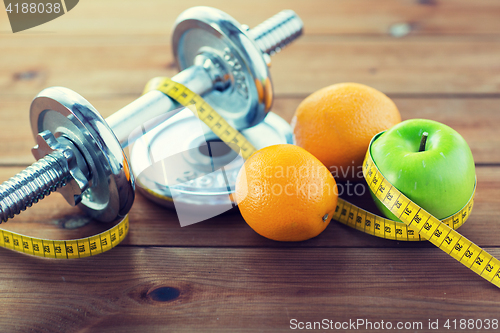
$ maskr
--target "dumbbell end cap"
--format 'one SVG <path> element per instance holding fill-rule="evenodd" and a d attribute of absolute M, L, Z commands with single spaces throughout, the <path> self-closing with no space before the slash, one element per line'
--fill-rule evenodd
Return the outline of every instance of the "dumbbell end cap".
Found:
<path fill-rule="evenodd" d="M 62 136 L 71 141 L 81 152 L 87 164 L 91 176 L 88 189 L 83 193 L 81 202 L 77 205 L 91 217 L 104 222 L 110 222 L 123 217 L 128 213 L 134 200 L 135 181 L 130 169 L 128 161 L 116 137 L 106 122 L 99 113 L 90 103 L 77 93 L 67 88 L 61 87 L 51 87 L 40 92 L 32 102 L 30 110 L 30 117 L 33 135 L 35 139 L 41 132 L 49 130 L 56 138 Z"/>

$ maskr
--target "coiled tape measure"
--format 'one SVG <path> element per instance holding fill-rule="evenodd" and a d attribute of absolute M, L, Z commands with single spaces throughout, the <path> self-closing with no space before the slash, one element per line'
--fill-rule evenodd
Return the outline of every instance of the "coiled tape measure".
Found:
<path fill-rule="evenodd" d="M 409 199 L 387 181 L 375 164 L 368 149 L 363 165 L 363 174 L 370 189 L 376 196 L 402 223 L 378 216 L 339 198 L 335 212 L 332 218 L 355 229 L 383 238 L 404 241 L 412 241 L 427 240 L 494 285 L 500 288 L 500 261 L 460 234 L 455 230 L 467 220 L 472 210 L 475 190 L 468 202 L 459 212 L 441 222 Z M 123 240 L 128 233 L 129 223 L 127 216 L 115 226 L 100 234 L 86 238 L 62 241 L 34 238 L 7 231 L 1 230 L 0 246 L 33 255 L 54 258 L 77 258 L 91 256 L 111 249 Z M 158 90 L 185 106 L 195 105 L 195 108 L 190 108 L 223 142 L 238 146 L 243 159 L 248 159 L 257 149 L 237 130 L 230 125 L 208 104 L 199 96 L 183 85 L 162 76 L 149 81 L 144 91 Z M 370 144 L 377 138 L 380 134 L 373 138 Z"/>
<path fill-rule="evenodd" d="M 111 249 L 121 242 L 125 238 L 128 233 L 129 227 L 128 215 L 113 227 L 99 234 L 89 237 L 72 240 L 55 240 L 32 237 L 1 229 L 0 246 L 31 255 L 56 259 L 70 259 L 87 257 L 102 253 Z"/>
<path fill-rule="evenodd" d="M 363 174 L 371 190 L 386 207 L 403 222 L 399 222 L 380 217 L 339 198 L 333 219 L 361 231 L 383 238 L 405 241 L 414 241 L 427 240 L 485 279 L 500 288 L 500 261 L 460 234 L 455 230 L 467 220 L 472 210 L 475 192 L 475 187 L 472 195 L 467 204 L 457 213 L 441 221 L 430 214 L 409 199 L 387 181 L 373 162 L 369 148 L 363 163 Z M 158 90 L 177 101 L 184 106 L 194 105 L 196 108 L 190 108 L 221 140 L 227 143 L 238 146 L 244 159 L 248 159 L 257 149 L 237 130 L 232 127 L 212 108 L 199 96 L 184 86 L 169 79 L 169 78 L 153 78 L 146 86 L 144 93 L 154 89 Z M 377 138 L 380 134 L 373 138 L 370 144 Z"/>

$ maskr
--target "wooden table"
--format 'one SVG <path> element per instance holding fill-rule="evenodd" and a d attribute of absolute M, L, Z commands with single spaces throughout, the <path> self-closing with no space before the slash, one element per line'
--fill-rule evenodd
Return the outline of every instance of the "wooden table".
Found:
<path fill-rule="evenodd" d="M 292 330 L 294 323 L 326 320 L 339 323 L 362 320 L 378 323 L 423 323 L 410 331 L 429 331 L 429 321 L 439 320 L 440 330 L 453 332 L 453 319 L 500 319 L 500 290 L 481 278 L 429 243 L 406 243 L 375 238 L 334 222 L 318 237 L 301 243 L 280 243 L 268 240 L 253 232 L 236 211 L 181 229 L 174 211 L 163 209 L 138 194 L 130 215 L 130 234 L 117 248 L 95 257 L 76 260 L 40 259 L 0 248 L 0 332 L 238 332 L 272 332 Z M 426 118 L 443 122 L 462 134 L 472 149 L 477 168 L 477 195 L 472 216 L 459 232 L 500 258 L 500 132 L 500 2 L 485 0 L 438 0 L 392 1 L 388 0 L 300 1 L 204 1 L 203 4 L 222 9 L 251 27 L 282 9 L 294 9 L 305 23 L 305 35 L 273 59 L 272 72 L 276 98 L 273 111 L 290 121 L 299 102 L 315 90 L 334 83 L 350 81 L 371 85 L 392 97 L 404 118 Z M 28 119 L 29 102 L 41 89 L 56 85 L 68 87 L 85 96 L 105 117 L 137 98 L 149 78 L 160 75 L 173 76 L 176 72 L 170 47 L 171 28 L 177 15 L 200 1 L 85 1 L 61 18 L 27 31 L 12 35 L 5 11 L 0 13 L 0 180 L 5 180 L 34 161 L 30 149 L 34 144 Z M 106 228 L 65 203 L 56 193 L 1 227 L 40 237 L 69 239 L 87 236 Z M 442 327 L 449 318 L 451 330 Z"/>

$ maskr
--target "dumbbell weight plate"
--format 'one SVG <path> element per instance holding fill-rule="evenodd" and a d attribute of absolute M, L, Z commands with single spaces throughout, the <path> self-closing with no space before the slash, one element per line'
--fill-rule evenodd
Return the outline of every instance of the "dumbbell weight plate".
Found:
<path fill-rule="evenodd" d="M 193 7 L 183 12 L 176 21 L 172 39 L 173 52 L 179 69 L 183 70 L 195 64 L 196 57 L 201 54 L 205 54 L 214 59 L 220 59 L 216 64 L 224 67 L 220 72 L 229 74 L 231 83 L 229 88 L 220 91 L 215 89 L 203 97 L 224 119 L 237 129 L 243 129 L 256 125 L 262 121 L 271 107 L 273 95 L 268 67 L 262 52 L 237 21 L 227 14 L 217 9 L 209 7 Z"/>
<path fill-rule="evenodd" d="M 136 175 L 137 187 L 146 197 L 164 206 L 178 209 L 179 204 L 201 211 L 218 210 L 220 206 L 232 205 L 229 196 L 234 190 L 234 186 L 237 175 L 244 162 L 240 155 L 232 150 L 223 143 L 218 141 L 213 133 L 193 115 L 191 111 L 186 109 L 149 132 L 135 143 L 131 150 L 131 163 L 132 171 Z M 262 122 L 255 126 L 241 131 L 244 136 L 258 149 L 274 144 L 285 143 L 292 143 L 293 139 L 292 130 L 289 124 L 276 114 L 269 112 Z M 210 144 L 212 157 L 208 156 L 206 141 Z M 194 129 L 202 125 L 202 135 Z"/>
<path fill-rule="evenodd" d="M 109 222 L 125 216 L 130 209 L 134 200 L 134 178 L 129 169 L 129 164 L 119 142 L 106 122 L 91 104 L 79 94 L 67 88 L 61 87 L 51 87 L 40 92 L 31 104 L 30 114 L 32 131 L 35 138 L 43 131 L 48 130 L 56 137 L 62 136 L 72 141 L 81 152 L 87 163 L 92 177 L 89 188 L 83 193 L 82 201 L 78 206 L 91 217 L 104 222 Z"/>

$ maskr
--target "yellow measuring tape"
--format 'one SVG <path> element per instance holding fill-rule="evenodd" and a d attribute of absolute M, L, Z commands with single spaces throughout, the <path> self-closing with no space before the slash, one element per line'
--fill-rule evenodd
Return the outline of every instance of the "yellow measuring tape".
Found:
<path fill-rule="evenodd" d="M 32 237 L 1 229 L 0 246 L 31 255 L 56 259 L 70 259 L 87 257 L 102 253 L 111 249 L 121 242 L 127 235 L 129 228 L 128 214 L 124 219 L 108 230 L 94 236 L 72 240 L 54 240 Z"/>
<path fill-rule="evenodd" d="M 201 97 L 183 85 L 173 81 L 165 77 L 158 77 L 150 80 L 144 89 L 144 93 L 154 90 L 158 90 L 175 100 L 180 104 L 186 107 L 193 105 L 196 107 L 196 116 L 205 123 L 223 142 L 237 145 L 241 151 L 241 154 L 244 159 L 248 159 L 257 149 L 238 131 L 229 124 Z"/>
<path fill-rule="evenodd" d="M 500 261 L 460 234 L 455 230 L 463 224 L 471 214 L 475 192 L 475 186 L 472 195 L 467 204 L 457 213 L 441 221 L 430 214 L 409 199 L 387 181 L 373 162 L 369 148 L 363 164 L 363 174 L 371 190 L 386 207 L 403 222 L 399 222 L 380 217 L 339 198 L 333 219 L 359 230 L 379 237 L 396 240 L 407 241 L 427 240 L 485 279 L 500 288 Z M 158 77 L 149 81 L 144 91 L 158 90 L 185 106 L 195 105 L 195 109 L 191 109 L 223 142 L 235 144 L 241 149 L 241 154 L 244 159 L 248 159 L 257 149 L 237 130 L 232 127 L 200 96 L 196 94 L 183 85 L 175 82 L 165 77 Z M 380 134 L 372 138 L 373 142 Z"/>
<path fill-rule="evenodd" d="M 500 288 L 500 261 L 460 234 L 450 226 L 442 222 L 420 207 L 409 199 L 393 186 L 383 176 L 373 161 L 370 152 L 369 148 L 363 163 L 363 173 L 368 185 L 377 198 L 394 214 L 410 228 L 439 248 L 473 271 Z M 472 197 L 468 204 L 458 213 L 462 219 L 469 215 L 472 209 L 473 200 Z M 372 138 L 372 142 L 378 137 Z"/>

